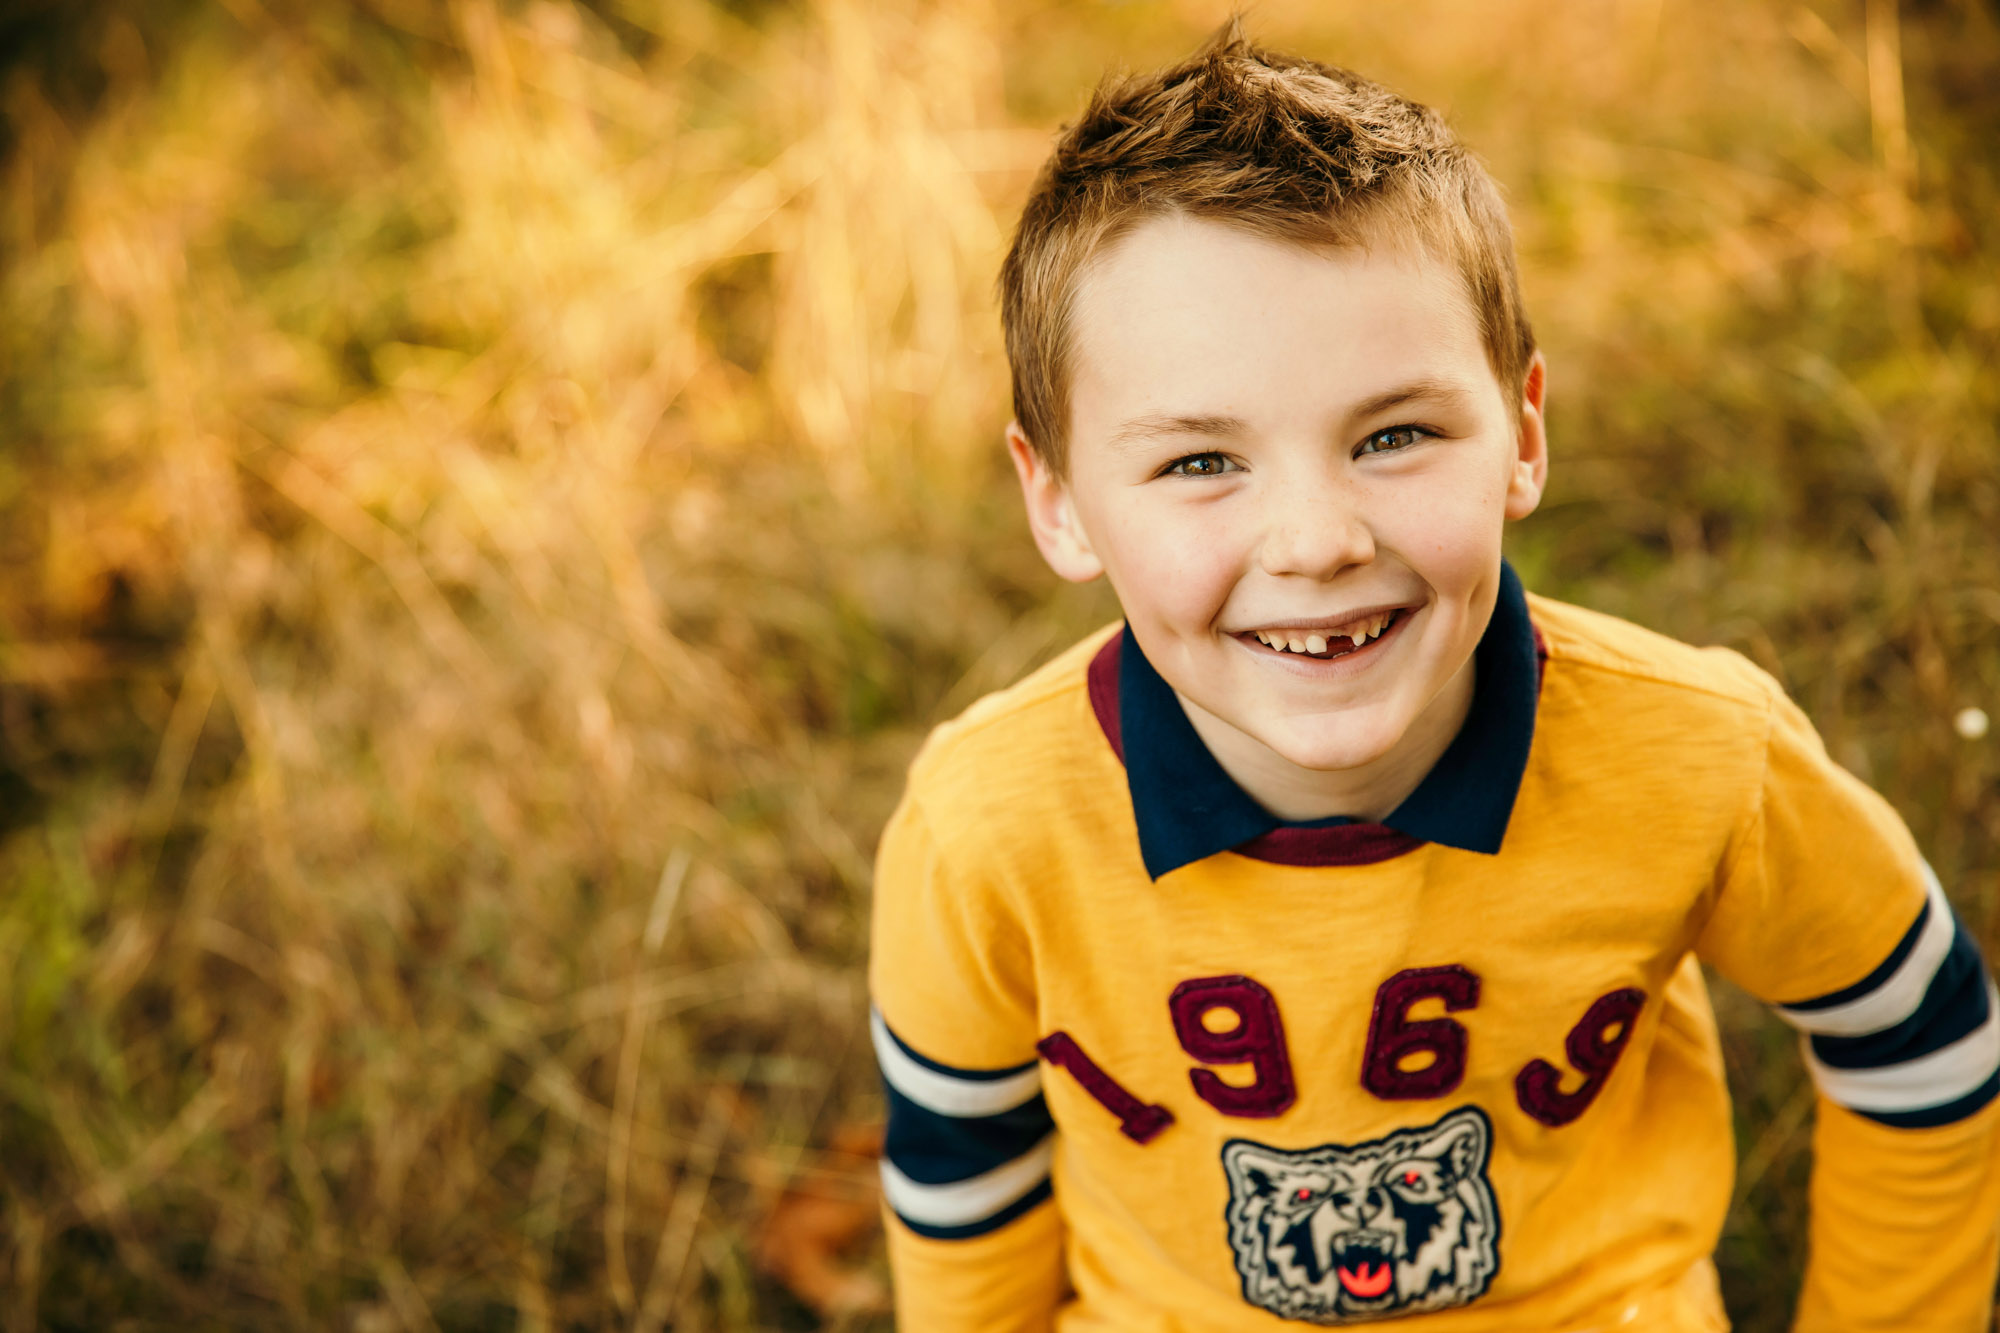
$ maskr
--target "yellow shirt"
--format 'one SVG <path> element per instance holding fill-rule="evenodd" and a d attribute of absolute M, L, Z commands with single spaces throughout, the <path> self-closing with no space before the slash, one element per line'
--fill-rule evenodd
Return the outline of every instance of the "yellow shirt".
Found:
<path fill-rule="evenodd" d="M 1279 826 L 1222 776 L 1128 636 L 1108 630 L 935 732 L 880 848 L 870 976 L 891 1121 L 883 1175 L 903 1328 L 1201 1333 L 1401 1318 L 1422 1329 L 1725 1329 L 1710 1259 L 1731 1194 L 1734 1152 L 1718 1042 L 1697 960 L 1705 960 L 1812 1035 L 1807 1059 L 1821 1090 L 1810 1270 L 1799 1321 L 1805 1329 L 1986 1329 L 2000 1248 L 1991 1104 L 2000 1081 L 2000 1023 L 1983 964 L 1888 804 L 1829 761 L 1808 723 L 1770 679 L 1734 653 L 1690 648 L 1602 615 L 1522 594 L 1510 573 L 1478 659 L 1478 692 L 1464 732 L 1411 800 L 1381 824 Z"/>

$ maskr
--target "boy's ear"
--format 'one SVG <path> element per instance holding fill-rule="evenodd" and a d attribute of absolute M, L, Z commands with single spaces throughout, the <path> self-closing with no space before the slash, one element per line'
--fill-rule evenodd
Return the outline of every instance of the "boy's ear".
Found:
<path fill-rule="evenodd" d="M 1520 416 L 1517 426 L 1517 453 L 1509 479 L 1505 510 L 1508 519 L 1524 518 L 1538 506 L 1546 481 L 1548 458 L 1544 411 L 1547 376 L 1545 357 L 1538 350 L 1529 362 L 1522 390 Z"/>
<path fill-rule="evenodd" d="M 1078 517 L 1066 482 L 1058 477 L 1036 450 L 1017 421 L 1010 421 L 1006 429 L 1006 440 L 1021 486 L 1028 519 L 1037 547 L 1053 571 L 1066 580 L 1085 583 L 1104 573 Z"/>

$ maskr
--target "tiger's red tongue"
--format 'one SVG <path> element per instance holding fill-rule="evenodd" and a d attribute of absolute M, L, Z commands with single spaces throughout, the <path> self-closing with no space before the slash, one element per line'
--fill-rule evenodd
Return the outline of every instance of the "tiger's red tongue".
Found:
<path fill-rule="evenodd" d="M 1388 1290 L 1392 1279 L 1392 1266 L 1386 1262 L 1372 1266 L 1364 1263 L 1356 1269 L 1337 1267 L 1337 1275 L 1343 1287 L 1352 1295 L 1365 1299 L 1379 1296 Z"/>

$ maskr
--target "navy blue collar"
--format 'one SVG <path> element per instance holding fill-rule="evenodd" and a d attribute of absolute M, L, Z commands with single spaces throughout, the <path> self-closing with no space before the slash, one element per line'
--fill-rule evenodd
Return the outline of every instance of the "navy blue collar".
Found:
<path fill-rule="evenodd" d="M 1266 860 L 1309 865 L 1354 864 L 1384 859 L 1429 842 L 1490 855 L 1499 852 L 1528 759 L 1539 691 L 1541 654 L 1520 581 L 1503 560 L 1496 607 L 1475 653 L 1475 691 L 1466 720 L 1450 745 L 1415 790 L 1378 825 L 1340 817 L 1301 823 L 1284 821 L 1266 811 L 1228 776 L 1198 736 L 1172 690 L 1147 660 L 1126 627 L 1091 666 L 1091 698 L 1108 738 L 1124 760 L 1144 864 L 1152 879 L 1230 848 Z"/>

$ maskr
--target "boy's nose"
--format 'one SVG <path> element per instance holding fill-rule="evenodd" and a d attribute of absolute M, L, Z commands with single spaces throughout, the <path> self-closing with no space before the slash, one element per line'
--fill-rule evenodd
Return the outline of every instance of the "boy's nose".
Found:
<path fill-rule="evenodd" d="M 1260 569 L 1270 575 L 1299 575 L 1323 581 L 1347 567 L 1371 563 L 1376 552 L 1371 530 L 1338 487 L 1279 482 L 1267 497 L 1265 533 L 1260 548 Z"/>

